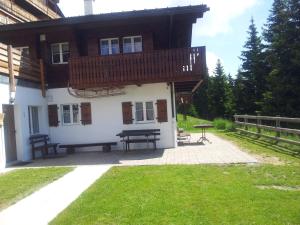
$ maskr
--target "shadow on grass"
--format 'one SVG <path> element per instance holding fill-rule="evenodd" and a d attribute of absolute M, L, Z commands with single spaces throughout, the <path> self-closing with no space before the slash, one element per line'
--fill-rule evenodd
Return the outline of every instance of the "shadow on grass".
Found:
<path fill-rule="evenodd" d="M 295 150 L 293 147 L 286 145 L 288 146 L 280 146 L 274 142 L 269 141 L 261 138 L 256 137 L 258 136 L 243 134 L 244 135 L 234 132 L 227 132 L 226 135 L 236 138 L 242 139 L 248 141 L 248 142 L 273 151 L 291 156 L 299 159 L 300 157 L 300 151 Z"/>

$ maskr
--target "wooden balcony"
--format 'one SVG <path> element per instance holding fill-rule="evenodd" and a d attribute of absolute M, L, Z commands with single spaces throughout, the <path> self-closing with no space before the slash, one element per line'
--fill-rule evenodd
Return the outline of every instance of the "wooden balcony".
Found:
<path fill-rule="evenodd" d="M 56 19 L 61 17 L 61 16 L 46 5 L 44 3 L 42 0 L 25 0 L 25 1 L 33 6 L 37 9 L 41 11 L 44 15 L 46 15 L 52 19 Z"/>
<path fill-rule="evenodd" d="M 36 17 L 14 3 L 15 2 L 4 0 L 0 0 L 0 8 L 1 8 L 10 13 L 18 17 L 22 20 L 28 22 L 32 21 L 36 21 L 38 20 L 37 17 Z"/>
<path fill-rule="evenodd" d="M 80 89 L 102 87 L 120 86 L 134 84 L 140 84 L 164 82 L 177 82 L 200 81 L 203 77 L 206 71 L 206 64 L 205 47 L 196 47 L 192 48 L 177 49 L 163 50 L 159 50 L 148 52 L 128 54 L 123 54 L 108 56 L 87 56 L 75 58 L 71 58 L 69 61 L 69 80 L 71 88 Z"/>
<path fill-rule="evenodd" d="M 13 48 L 12 53 L 12 71 L 15 78 L 19 78 L 28 80 L 36 82 L 40 82 L 41 80 L 40 71 L 41 71 L 39 62 L 34 60 L 27 57 L 22 56 L 19 50 Z M 8 49 L 6 45 L 0 43 L 0 74 L 4 74 L 8 76 L 9 76 L 9 64 Z"/>

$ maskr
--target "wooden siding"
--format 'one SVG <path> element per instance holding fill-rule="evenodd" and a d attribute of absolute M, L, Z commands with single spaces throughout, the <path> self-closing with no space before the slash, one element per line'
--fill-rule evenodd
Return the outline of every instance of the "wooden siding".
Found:
<path fill-rule="evenodd" d="M 96 87 L 117 86 L 133 84 L 137 84 L 163 82 L 170 82 L 193 81 L 201 80 L 206 72 L 205 51 L 205 47 L 195 47 L 193 48 L 174 49 L 164 50 L 158 50 L 139 53 L 127 54 L 121 54 L 109 56 L 88 56 L 72 58 L 69 61 L 69 79 L 71 87 L 79 89 Z"/>
<path fill-rule="evenodd" d="M 25 0 L 25 1 L 33 6 L 44 14 L 46 15 L 52 19 L 56 19 L 61 17 L 61 16 L 46 5 L 40 0 Z"/>
<path fill-rule="evenodd" d="M 9 13 L 13 16 L 17 17 L 24 21 L 28 22 L 32 21 L 36 21 L 39 19 L 33 15 L 22 8 L 13 2 L 12 1 L 4 0 L 0 0 L 0 8 L 4 9 L 5 11 Z"/>
<path fill-rule="evenodd" d="M 40 80 L 40 66 L 38 61 L 22 56 L 21 55 L 19 50 L 15 49 L 13 49 L 13 72 L 15 77 L 39 82 Z M 0 43 L 0 73 L 9 74 L 8 56 L 7 47 L 6 45 Z"/>

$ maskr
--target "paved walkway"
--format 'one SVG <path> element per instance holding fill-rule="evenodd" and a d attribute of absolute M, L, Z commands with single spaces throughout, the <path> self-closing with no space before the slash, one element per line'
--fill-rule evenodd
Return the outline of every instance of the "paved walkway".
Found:
<path fill-rule="evenodd" d="M 29 196 L 6 209 L 0 212 L 0 225 L 46 225 L 62 211 L 84 191 L 112 166 L 106 165 L 100 165 L 98 166 L 84 166 L 78 167 L 73 171 L 56 181 L 48 185 Z"/>
<path fill-rule="evenodd" d="M 199 137 L 199 134 L 193 134 L 192 137 L 191 144 L 187 144 L 176 148 L 168 149 L 162 149 L 154 151 L 150 150 L 133 150 L 126 153 L 123 151 L 113 151 L 109 153 L 97 152 L 81 152 L 59 158 L 43 160 L 37 160 L 27 166 L 32 167 L 57 166 L 97 165 L 108 165 L 121 166 L 144 165 L 155 165 L 178 164 L 217 164 L 240 163 L 256 163 L 257 159 L 242 151 L 236 146 L 227 141 L 220 138 L 212 134 L 207 134 L 208 139 L 213 143 L 211 144 L 207 143 L 203 144 L 195 143 Z"/>

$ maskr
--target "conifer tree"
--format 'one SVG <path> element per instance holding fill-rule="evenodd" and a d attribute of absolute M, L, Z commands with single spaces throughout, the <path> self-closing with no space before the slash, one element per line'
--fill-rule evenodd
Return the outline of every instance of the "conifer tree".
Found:
<path fill-rule="evenodd" d="M 257 30 L 252 17 L 248 32 L 249 37 L 244 46 L 244 50 L 242 52 L 240 57 L 242 64 L 237 77 L 237 85 L 238 85 L 235 89 L 235 96 L 239 99 L 236 101 L 237 107 L 243 113 L 253 114 L 257 111 L 260 110 L 263 99 L 263 94 L 266 88 L 266 69 L 264 59 L 263 51 L 263 47 L 261 39 L 258 34 Z"/>
<path fill-rule="evenodd" d="M 299 1 L 285 0 L 274 0 L 266 26 L 264 33 L 264 38 L 267 44 L 266 53 L 267 57 L 266 58 L 271 68 L 267 78 L 269 89 L 264 94 L 264 106 L 263 110 L 265 114 L 269 114 L 287 116 L 299 116 L 300 103 L 299 76 L 299 50 L 299 16 L 297 10 L 299 14 Z"/>

